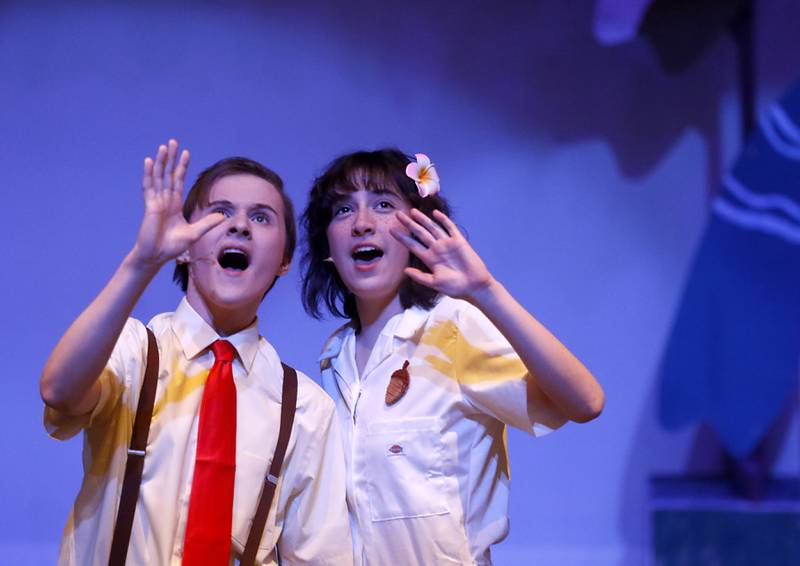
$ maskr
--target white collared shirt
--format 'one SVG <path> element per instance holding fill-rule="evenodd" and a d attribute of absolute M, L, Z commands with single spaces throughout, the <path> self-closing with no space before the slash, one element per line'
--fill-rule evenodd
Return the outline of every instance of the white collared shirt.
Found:
<path fill-rule="evenodd" d="M 355 364 L 355 329 L 347 324 L 330 337 L 320 358 L 324 388 L 335 398 L 344 440 L 348 474 L 347 495 L 353 530 L 356 564 L 366 566 L 421 564 L 427 565 L 491 564 L 489 546 L 502 540 L 508 532 L 509 473 L 505 425 L 511 425 L 536 435 L 545 434 L 564 422 L 548 400 L 528 394 L 528 372 L 508 342 L 479 310 L 462 301 L 444 297 L 429 312 L 414 306 L 389 320 L 380 334 L 360 377 Z M 410 385 L 403 398 L 389 407 L 384 396 L 392 374 L 409 360 Z"/>
<path fill-rule="evenodd" d="M 180 565 L 194 466 L 199 407 L 206 378 L 214 360 L 209 347 L 219 337 L 184 299 L 175 312 L 157 316 L 148 324 L 157 337 L 160 357 L 158 384 L 141 485 L 127 557 L 127 565 Z M 340 566 L 353 560 L 344 489 L 344 465 L 341 442 L 332 401 L 310 378 L 298 372 L 297 410 L 281 476 L 257 555 L 257 564 L 276 564 L 274 548 L 277 543 L 282 564 L 311 564 Z M 60 549 L 59 565 L 107 565 L 126 461 L 126 455 L 144 373 L 147 345 L 146 329 L 141 322 L 129 318 L 101 377 L 101 399 L 92 413 L 82 417 L 67 417 L 47 407 L 45 411 L 45 425 L 50 435 L 63 440 L 84 429 L 84 481 L 66 525 Z M 277 442 L 282 391 L 282 370 L 277 352 L 259 333 L 255 323 L 227 339 L 234 347 L 233 375 L 237 393 L 236 458 L 231 565 L 243 550 L 261 490 Z"/>

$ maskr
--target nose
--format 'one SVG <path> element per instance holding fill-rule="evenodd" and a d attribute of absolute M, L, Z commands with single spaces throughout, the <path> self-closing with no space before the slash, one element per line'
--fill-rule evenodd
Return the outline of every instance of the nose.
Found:
<path fill-rule="evenodd" d="M 248 218 L 246 214 L 238 214 L 231 217 L 229 222 L 229 226 L 227 231 L 228 235 L 234 236 L 238 235 L 246 238 L 250 238 L 251 232 Z"/>
<path fill-rule="evenodd" d="M 352 236 L 362 236 L 374 233 L 374 220 L 369 209 L 364 208 L 360 208 L 356 214 L 354 215 L 351 230 Z"/>

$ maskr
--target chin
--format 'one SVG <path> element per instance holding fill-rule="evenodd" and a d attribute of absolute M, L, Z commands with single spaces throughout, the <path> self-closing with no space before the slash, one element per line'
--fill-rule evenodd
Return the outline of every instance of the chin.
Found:
<path fill-rule="evenodd" d="M 212 304 L 230 310 L 240 308 L 245 308 L 254 303 L 258 303 L 261 297 L 245 295 L 247 296 L 238 295 L 234 296 L 226 295 L 217 295 L 212 298 Z"/>
<path fill-rule="evenodd" d="M 254 278 L 255 273 L 248 273 L 242 279 L 236 280 L 232 280 L 221 277 L 212 288 L 208 289 L 210 296 L 214 296 L 225 302 L 246 302 L 254 299 L 259 301 L 269 287 L 274 277 L 269 279 L 262 277 Z"/>
<path fill-rule="evenodd" d="M 376 281 L 366 284 L 362 281 L 359 285 L 355 285 L 349 290 L 360 300 L 383 300 L 389 295 L 393 296 L 398 293 L 403 280 L 398 281 Z"/>
<path fill-rule="evenodd" d="M 263 290 L 260 294 L 257 290 L 245 290 L 225 288 L 210 289 L 205 293 L 201 291 L 198 294 L 202 301 L 206 304 L 209 309 L 215 310 L 219 309 L 227 311 L 233 311 L 253 308 L 257 308 L 264 294 Z"/>
<path fill-rule="evenodd" d="M 223 288 L 214 290 L 209 295 L 222 306 L 232 307 L 236 305 L 247 305 L 253 303 L 259 304 L 270 285 L 258 285 L 260 286 L 243 289 L 235 289 Z"/>

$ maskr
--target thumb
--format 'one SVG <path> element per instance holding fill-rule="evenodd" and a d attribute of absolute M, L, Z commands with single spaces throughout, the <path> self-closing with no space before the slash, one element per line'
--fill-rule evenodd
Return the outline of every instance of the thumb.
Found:
<path fill-rule="evenodd" d="M 225 220 L 225 216 L 221 213 L 212 213 L 188 225 L 190 232 L 192 241 L 195 241 L 201 237 L 210 230 L 218 225 Z"/>
<path fill-rule="evenodd" d="M 410 267 L 404 268 L 404 273 L 410 278 L 414 281 L 425 286 L 435 289 L 434 284 L 434 276 L 430 273 L 426 273 L 416 268 Z"/>

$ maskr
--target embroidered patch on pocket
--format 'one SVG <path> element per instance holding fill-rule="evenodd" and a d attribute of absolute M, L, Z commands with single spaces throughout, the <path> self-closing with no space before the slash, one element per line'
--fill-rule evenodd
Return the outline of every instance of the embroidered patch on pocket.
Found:
<path fill-rule="evenodd" d="M 404 455 L 404 451 L 403 447 L 399 444 L 394 444 L 389 446 L 387 450 L 387 456 L 397 456 Z"/>
<path fill-rule="evenodd" d="M 441 421 L 435 417 L 417 417 L 413 418 L 371 422 L 362 445 L 365 458 L 363 473 L 366 480 L 371 521 L 381 521 L 449 514 L 452 501 L 456 501 L 459 489 L 455 479 L 444 476 L 445 447 L 441 437 Z"/>

